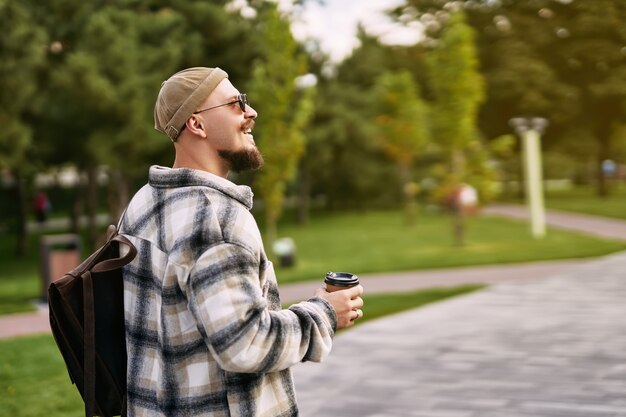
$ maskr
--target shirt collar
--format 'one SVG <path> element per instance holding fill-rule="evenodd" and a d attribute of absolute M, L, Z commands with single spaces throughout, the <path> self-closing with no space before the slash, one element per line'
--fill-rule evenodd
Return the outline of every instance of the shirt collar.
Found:
<path fill-rule="evenodd" d="M 253 207 L 253 193 L 249 186 L 237 185 L 226 179 L 211 173 L 204 171 L 187 168 L 172 168 L 154 165 L 150 167 L 149 174 L 149 184 L 154 187 L 159 188 L 173 188 L 191 186 L 203 186 L 215 189 L 233 198 L 243 204 L 249 210 Z"/>

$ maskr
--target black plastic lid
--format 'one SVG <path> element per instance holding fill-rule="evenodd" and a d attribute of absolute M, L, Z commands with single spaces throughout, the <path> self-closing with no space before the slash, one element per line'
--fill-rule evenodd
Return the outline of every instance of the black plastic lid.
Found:
<path fill-rule="evenodd" d="M 353 286 L 359 284 L 359 277 L 355 274 L 344 272 L 327 272 L 324 282 L 331 285 L 340 286 Z"/>

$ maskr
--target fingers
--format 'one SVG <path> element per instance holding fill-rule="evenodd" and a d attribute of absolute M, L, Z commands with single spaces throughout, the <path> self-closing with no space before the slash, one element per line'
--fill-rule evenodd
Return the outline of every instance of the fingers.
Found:
<path fill-rule="evenodd" d="M 352 309 L 354 310 L 359 309 L 363 307 L 364 303 L 363 299 L 361 297 L 357 297 L 357 298 L 351 300 L 350 303 Z"/>
<path fill-rule="evenodd" d="M 323 287 L 316 290 L 315 295 L 325 299 L 331 304 L 337 315 L 337 329 L 351 326 L 357 320 L 363 317 L 363 312 L 361 309 L 364 305 L 364 300 L 360 297 L 363 293 L 363 287 L 360 285 L 354 287 L 329 293 Z"/>
<path fill-rule="evenodd" d="M 364 290 L 362 286 L 359 285 L 352 287 L 342 291 L 345 291 L 352 299 L 358 297 L 359 297 L 363 294 Z"/>

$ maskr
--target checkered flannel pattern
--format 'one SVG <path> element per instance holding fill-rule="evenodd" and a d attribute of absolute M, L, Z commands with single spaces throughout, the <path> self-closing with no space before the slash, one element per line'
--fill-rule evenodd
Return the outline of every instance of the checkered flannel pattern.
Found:
<path fill-rule="evenodd" d="M 336 316 L 331 306 L 318 296 L 281 311 L 276 280 L 271 262 L 266 257 L 257 225 L 249 211 L 252 206 L 252 192 L 248 187 L 236 185 L 225 179 L 200 171 L 152 166 L 149 173 L 149 182 L 133 197 L 122 222 L 121 230 L 138 248 L 138 256 L 124 271 L 124 279 L 128 364 L 128 416 L 294 416 L 298 414 L 290 367 L 301 361 L 321 361 L 329 354 L 336 325 Z"/>

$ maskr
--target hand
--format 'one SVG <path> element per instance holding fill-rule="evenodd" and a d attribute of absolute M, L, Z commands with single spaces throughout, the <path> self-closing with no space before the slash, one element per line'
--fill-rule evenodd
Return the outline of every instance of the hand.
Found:
<path fill-rule="evenodd" d="M 324 287 L 317 289 L 315 295 L 325 299 L 331 304 L 335 311 L 337 316 L 337 329 L 348 327 L 354 324 L 354 321 L 362 317 L 363 313 L 361 309 L 364 304 L 362 297 L 361 296 L 364 290 L 360 284 L 356 286 L 343 290 L 341 290 L 330 293 L 326 291 Z"/>

